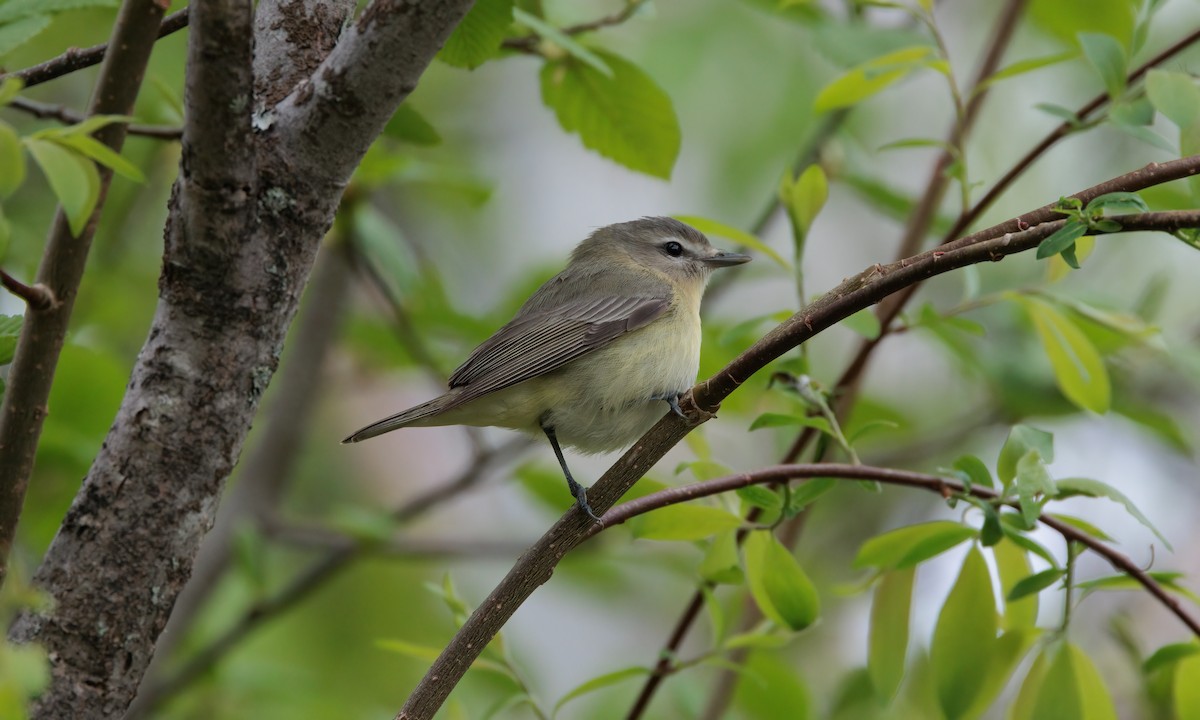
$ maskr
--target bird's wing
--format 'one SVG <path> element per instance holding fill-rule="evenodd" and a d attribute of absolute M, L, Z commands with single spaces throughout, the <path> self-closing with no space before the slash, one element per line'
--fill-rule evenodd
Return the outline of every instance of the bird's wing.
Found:
<path fill-rule="evenodd" d="M 450 388 L 464 387 L 463 400 L 476 398 L 546 373 L 606 345 L 624 334 L 645 326 L 663 314 L 669 306 L 669 297 L 660 296 L 580 298 L 554 307 L 520 316 L 499 330 L 477 348 L 449 379 Z"/>

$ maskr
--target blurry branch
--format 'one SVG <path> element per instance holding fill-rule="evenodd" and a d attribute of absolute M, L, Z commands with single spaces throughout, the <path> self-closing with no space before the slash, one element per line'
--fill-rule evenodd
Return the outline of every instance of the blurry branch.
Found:
<path fill-rule="evenodd" d="M 1054 220 L 1053 204 L 914 257 L 884 266 L 879 264 L 851 277 L 772 330 L 714 376 L 697 384 L 682 402 L 686 418 L 667 413 L 589 489 L 589 499 L 597 512 L 606 512 L 657 461 L 695 427 L 712 418 L 721 401 L 773 360 L 843 319 L 918 281 L 972 264 L 997 260 L 1035 247 L 1065 224 L 1065 220 Z M 454 636 L 405 703 L 397 718 L 431 718 L 469 667 L 514 612 L 542 584 L 548 581 L 560 559 L 593 531 L 586 516 L 572 508 L 527 551 Z M 1077 194 L 1085 204 L 1096 195 L 1122 188 L 1132 190 L 1192 175 L 1200 171 L 1200 155 L 1181 160 L 1152 165 Z M 1200 210 L 1114 216 L 1123 231 L 1147 230 L 1177 231 L 1182 228 L 1200 227 Z"/>
<path fill-rule="evenodd" d="M 337 551 L 341 552 L 357 546 L 363 546 L 363 552 L 375 556 L 389 556 L 406 559 L 430 560 L 439 559 L 480 560 L 510 560 L 528 547 L 530 543 L 505 540 L 414 539 L 395 537 L 376 539 L 367 539 L 321 525 L 302 524 L 281 520 L 267 521 L 262 530 L 269 539 L 298 548 Z"/>
<path fill-rule="evenodd" d="M 102 62 L 110 43 L 105 43 L 84 49 L 72 48 L 55 58 L 31 67 L 0 75 L 0 80 L 12 77 L 22 79 L 26 88 L 43 83 Z M 185 8 L 162 19 L 155 39 L 160 39 L 185 27 L 188 22 L 188 8 Z"/>
<path fill-rule="evenodd" d="M 984 196 L 970 208 L 965 210 L 944 237 L 943 242 L 956 238 L 976 221 L 1012 183 L 1057 142 L 1073 132 L 1074 124 L 1065 120 L 1024 156 L 991 187 Z M 1162 64 L 1200 40 L 1200 29 L 1197 29 L 1150 59 L 1130 73 L 1126 80 L 1127 86 L 1136 82 L 1150 70 Z M 1102 92 L 1074 113 L 1078 121 L 1087 121 L 1091 115 L 1110 101 L 1110 95 Z"/>
<path fill-rule="evenodd" d="M 20 110 L 41 119 L 52 119 L 68 125 L 79 123 L 86 119 L 85 115 L 65 106 L 39 102 L 20 97 L 16 97 L 10 102 L 8 107 Z M 178 140 L 182 138 L 183 131 L 181 127 L 167 126 L 154 126 L 134 124 L 129 124 L 127 134 L 165 140 Z"/>
<path fill-rule="evenodd" d="M 1009 45 L 1027 0 L 1009 0 L 1001 10 L 985 52 L 968 90 L 970 99 L 964 108 L 958 104 L 959 96 L 953 78 L 949 78 L 960 111 L 948 138 L 948 148 L 939 154 L 927 184 L 925 194 L 911 214 L 896 256 L 898 261 L 918 251 L 944 197 L 950 179 L 946 172 L 955 157 L 949 148 L 956 148 L 961 157 L 965 151 L 965 142 L 989 93 L 984 81 L 997 70 Z M 702 583 L 692 595 L 660 654 L 654 669 L 647 678 L 628 715 L 633 720 L 642 716 L 703 605 L 706 583 Z M 706 719 L 723 715 L 738 678 L 727 669 L 720 672 L 706 708 Z M 794 463 L 818 434 L 811 428 L 807 428 L 798 435 L 782 459 L 784 463 Z M 844 385 L 840 382 L 834 392 L 837 414 L 844 418 L 854 400 L 845 391 L 856 384 L 857 376 L 851 376 Z M 792 538 L 785 544 L 791 548 L 801 531 L 808 513 L 804 513 L 790 521 L 785 531 Z M 849 110 L 842 110 L 826 118 L 825 131 L 832 133 L 849 115 Z M 776 193 L 761 217 L 758 222 L 764 227 L 781 205 Z M 747 630 L 759 620 L 759 614 L 756 605 L 743 615 L 740 626 Z M 755 522 L 761 511 L 754 507 L 747 515 L 747 522 Z M 740 663 L 749 650 L 737 650 L 733 662 Z M 745 533 L 738 533 L 738 544 L 745 540 Z M 880 304 L 881 309 L 889 302 L 890 298 Z M 859 365 L 865 368 L 865 358 Z"/>
<path fill-rule="evenodd" d="M 598 30 L 603 28 L 622 24 L 636 13 L 647 0 L 626 0 L 624 7 L 620 10 L 594 20 L 560 28 L 558 31 L 568 36 L 573 36 Z M 538 54 L 538 47 L 542 40 L 540 36 L 533 34 L 519 37 L 505 39 L 502 44 L 503 48 L 529 54 Z"/>
<path fill-rule="evenodd" d="M 34 310 L 43 311 L 52 307 L 55 301 L 52 291 L 43 284 L 37 283 L 31 286 L 23 283 L 0 268 L 0 285 L 22 299 Z"/>
<path fill-rule="evenodd" d="M 801 478 L 830 477 L 845 480 L 871 480 L 890 485 L 923 489 L 947 498 L 968 495 L 985 500 L 995 500 L 1000 496 L 993 490 L 976 486 L 967 488 L 960 483 L 937 476 L 874 466 L 817 463 L 804 465 L 781 465 L 697 483 L 668 488 L 625 503 L 604 514 L 600 523 L 593 526 L 584 539 L 589 538 L 608 528 L 656 509 L 757 484 L 778 483 Z M 1190 614 L 1179 601 L 1130 558 L 1077 528 L 1047 515 L 1040 515 L 1038 521 L 1056 531 L 1067 541 L 1080 543 L 1105 559 L 1117 570 L 1137 581 L 1156 599 L 1186 625 L 1193 634 L 1200 638 L 1200 620 Z"/>
<path fill-rule="evenodd" d="M 372 555 L 383 541 L 362 539 L 349 545 L 332 550 L 324 557 L 313 562 L 273 596 L 256 602 L 248 608 L 234 624 L 185 661 L 179 669 L 165 677 L 150 681 L 141 689 L 137 714 L 131 709 L 125 720 L 153 717 L 155 711 L 162 703 L 202 677 L 226 655 L 261 626 L 294 607 L 358 560 Z M 529 439 L 522 437 L 492 448 L 486 448 L 472 457 L 469 466 L 458 476 L 407 501 L 391 512 L 391 519 L 398 524 L 406 523 L 478 485 L 492 469 L 516 458 L 530 446 Z"/>
<path fill-rule="evenodd" d="M 0 406 L 0 587 L 4 583 L 8 557 L 32 470 L 34 456 L 45 417 L 50 389 L 89 251 L 106 198 L 113 171 L 98 166 L 101 182 L 95 210 L 78 238 L 73 236 L 62 208 L 57 211 L 46 244 L 34 287 L 42 286 L 53 303 L 29 303 L 9 375 L 8 389 Z M 156 0 L 125 0 L 113 29 L 112 42 L 118 50 L 108 56 L 98 78 L 89 115 L 107 114 L 126 115 L 132 111 L 164 9 Z M 119 154 L 125 138 L 126 127 L 116 122 L 96 131 L 94 138 Z"/>

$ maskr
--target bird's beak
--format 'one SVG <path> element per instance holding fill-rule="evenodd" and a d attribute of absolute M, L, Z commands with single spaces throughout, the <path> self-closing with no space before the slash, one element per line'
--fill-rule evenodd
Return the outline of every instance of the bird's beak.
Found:
<path fill-rule="evenodd" d="M 737 253 L 725 252 L 718 252 L 717 254 L 704 258 L 703 262 L 708 265 L 715 268 L 728 267 L 743 264 L 748 262 L 752 259 L 749 255 Z"/>

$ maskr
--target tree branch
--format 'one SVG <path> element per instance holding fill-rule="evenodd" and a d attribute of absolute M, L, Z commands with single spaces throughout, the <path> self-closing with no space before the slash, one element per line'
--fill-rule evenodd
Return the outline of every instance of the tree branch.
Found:
<path fill-rule="evenodd" d="M 588 489 L 589 500 L 594 509 L 603 514 L 672 447 L 690 431 L 712 417 L 722 400 L 771 361 L 825 329 L 910 284 L 974 263 L 994 261 L 1035 247 L 1065 223 L 1057 219 L 1017 232 L 1006 232 L 1004 223 L 937 249 L 885 266 L 878 265 L 850 278 L 770 332 L 714 376 L 696 385 L 682 403 L 686 419 L 669 412 Z M 432 717 L 479 653 L 535 589 L 548 580 L 559 560 L 592 532 L 588 518 L 575 508 L 567 512 L 526 552 L 453 637 L 396 717 L 412 720 Z M 1166 229 L 1200 226 L 1200 210 L 1114 217 L 1126 229 Z M 1106 187 L 1120 180 L 1135 185 L 1154 177 L 1158 183 L 1185 177 L 1200 171 L 1200 155 L 1178 161 L 1151 166 L 1096 187 Z M 1049 206 L 1022 217 L 1027 219 L 1049 211 Z"/>
<path fill-rule="evenodd" d="M 50 60 L 28 68 L 1 75 L 0 80 L 12 77 L 21 79 L 26 88 L 34 86 L 100 63 L 104 60 L 109 42 L 84 49 L 71 48 L 61 55 Z M 155 39 L 160 39 L 185 27 L 188 22 L 188 8 L 185 8 L 162 19 Z"/>
<path fill-rule="evenodd" d="M 39 102 L 18 96 L 10 102 L 8 107 L 22 111 L 41 119 L 52 119 L 69 125 L 79 123 L 86 119 L 86 115 L 65 106 Z M 132 124 L 127 126 L 127 134 L 166 140 L 179 140 L 182 136 L 182 128 L 170 126 L 159 126 Z"/>
<path fill-rule="evenodd" d="M 28 305 L 0 411 L 0 587 L 7 575 L 7 562 L 32 469 L 37 444 L 48 409 L 47 404 L 53 377 L 65 338 L 76 295 L 112 175 L 111 170 L 99 166 L 101 185 L 95 210 L 79 237 L 72 236 L 65 214 L 60 209 L 55 216 L 34 286 L 43 286 L 54 302 Z M 164 9 L 157 0 L 125 0 L 114 27 L 113 42 L 121 49 L 109 55 L 101 71 L 88 115 L 131 113 Z M 124 124 L 113 123 L 97 131 L 94 138 L 119 153 L 126 133 Z"/>
<path fill-rule="evenodd" d="M 55 302 L 53 294 L 44 284 L 36 283 L 31 286 L 21 282 L 0 268 L 0 285 L 22 299 L 34 310 L 43 311 L 52 307 Z M 4 576 L 0 574 L 0 581 Z"/>
<path fill-rule="evenodd" d="M 587 534 L 587 539 L 610 527 L 621 524 L 636 516 L 667 506 L 726 492 L 750 485 L 785 482 L 789 480 L 818 477 L 831 477 L 844 480 L 871 480 L 885 484 L 923 489 L 945 497 L 950 494 L 969 495 L 986 500 L 998 499 L 999 495 L 993 490 L 976 486 L 968 489 L 958 482 L 932 475 L 879 467 L 826 463 L 803 465 L 781 465 L 717 479 L 664 489 L 623 504 L 604 514 L 601 520 Z M 1171 595 L 1130 558 L 1089 535 L 1052 517 L 1042 515 L 1038 521 L 1053 529 L 1066 539 L 1084 545 L 1102 557 L 1117 570 L 1133 578 L 1170 611 L 1195 635 L 1200 639 L 1200 620 L 1192 616 L 1175 597 Z"/>
<path fill-rule="evenodd" d="M 560 28 L 560 32 L 568 36 L 573 36 L 622 24 L 634 15 L 646 0 L 626 0 L 624 7 L 620 10 L 594 20 Z M 503 48 L 525 53 L 536 53 L 538 44 L 542 41 L 541 37 L 535 34 L 505 39 L 502 44 Z"/>

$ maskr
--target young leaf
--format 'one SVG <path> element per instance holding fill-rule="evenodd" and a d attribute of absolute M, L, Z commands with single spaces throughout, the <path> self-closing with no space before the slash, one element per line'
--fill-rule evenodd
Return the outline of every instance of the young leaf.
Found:
<path fill-rule="evenodd" d="M 953 521 L 933 521 L 900 528 L 877 536 L 866 541 L 862 546 L 854 562 L 855 568 L 876 567 L 883 569 L 900 569 L 911 567 L 950 549 L 977 534 L 973 528 Z"/>
<path fill-rule="evenodd" d="M 1103 211 L 1111 213 L 1129 213 L 1148 212 L 1149 208 L 1146 202 L 1135 192 L 1110 192 L 1097 197 L 1088 203 L 1084 209 L 1088 213 L 1097 213 Z"/>
<path fill-rule="evenodd" d="M 1093 344 L 1075 323 L 1049 303 L 1036 298 L 1025 296 L 1015 296 L 1017 301 L 1028 312 L 1053 368 L 1056 383 L 1065 396 L 1079 407 L 1100 414 L 1107 412 L 1111 403 L 1111 386 L 1103 360 Z"/>
<path fill-rule="evenodd" d="M 59 139 L 58 142 L 73 149 L 94 161 L 109 168 L 119 175 L 136 182 L 144 182 L 145 178 L 141 170 L 107 146 L 88 135 L 70 135 Z"/>
<path fill-rule="evenodd" d="M 1200 655 L 1193 655 L 1179 661 L 1176 665 L 1173 686 L 1173 699 L 1177 718 L 1193 720 L 1200 717 Z"/>
<path fill-rule="evenodd" d="M 769 532 L 758 531 L 750 533 L 745 542 L 744 553 L 747 581 L 752 594 L 764 615 L 779 625 L 798 631 L 810 626 L 819 615 L 819 598 L 814 586 L 790 552 Z"/>
<path fill-rule="evenodd" d="M 911 602 L 915 568 L 885 572 L 876 588 L 871 612 L 867 667 L 877 698 L 887 703 L 894 697 L 904 675 L 908 643 Z"/>
<path fill-rule="evenodd" d="M 560 698 L 553 708 L 554 716 L 567 703 L 582 696 L 620 683 L 631 678 L 649 674 L 652 669 L 636 666 L 632 666 L 595 677 L 577 686 Z"/>
<path fill-rule="evenodd" d="M 901 79 L 917 68 L 927 63 L 936 54 L 932 47 L 922 45 L 904 48 L 866 62 L 847 72 L 824 87 L 818 94 L 814 102 L 815 112 L 821 112 L 853 106 L 879 92 Z"/>
<path fill-rule="evenodd" d="M 29 138 L 24 142 L 49 182 L 67 217 L 72 234 L 77 237 L 81 234 L 98 200 L 100 187 L 99 173 L 92 161 L 51 141 L 33 138 Z"/>
<path fill-rule="evenodd" d="M 527 26 L 542 38 L 551 42 L 563 49 L 570 55 L 593 68 L 606 77 L 612 77 L 612 71 L 599 56 L 574 40 L 570 36 L 536 16 L 519 8 L 514 8 L 514 16 L 517 21 Z"/>
<path fill-rule="evenodd" d="M 1051 568 L 1029 576 L 1017 582 L 1007 594 L 1006 601 L 1015 602 L 1049 587 L 1066 575 L 1064 570 Z"/>
<path fill-rule="evenodd" d="M 1062 718 L 1078 718 L 1082 720 L 1117 720 L 1117 716 L 1105 683 L 1089 659 L 1078 647 L 1068 643 L 1060 646 L 1048 665 L 1031 714 L 1032 720 L 1058 720 Z"/>
<path fill-rule="evenodd" d="M 719 508 L 697 505 L 677 504 L 655 510 L 639 518 L 631 524 L 635 538 L 656 540 L 683 541 L 699 540 L 725 530 L 733 529 L 741 525 L 741 518 Z"/>
<path fill-rule="evenodd" d="M 1062 227 L 1040 243 L 1036 252 L 1037 259 L 1042 259 L 1059 254 L 1071 248 L 1077 240 L 1087 234 L 1087 225 L 1079 220 L 1072 219 L 1067 221 Z"/>
<path fill-rule="evenodd" d="M 787 210 L 792 221 L 803 233 L 807 233 L 828 198 L 828 180 L 820 165 L 809 165 L 794 181 L 789 174 L 785 176 L 780 188 L 780 200 Z"/>
<path fill-rule="evenodd" d="M 1056 64 L 1072 60 L 1078 56 L 1074 51 L 1056 54 L 1031 58 L 1015 62 L 997 71 L 985 79 L 976 90 L 976 93 L 994 83 Z"/>
<path fill-rule="evenodd" d="M 973 486 L 990 488 L 994 487 L 994 482 L 989 471 L 984 463 L 979 458 L 972 455 L 965 455 L 959 457 L 953 464 L 953 468 L 961 472 Z"/>
<path fill-rule="evenodd" d="M 568 132 L 578 133 L 585 146 L 631 169 L 669 180 L 680 146 L 679 123 L 670 99 L 657 84 L 632 63 L 611 53 L 595 51 L 612 71 L 612 77 L 607 77 L 595 69 L 572 58 L 546 63 L 540 73 L 543 102 L 554 111 L 561 126 Z"/>
<path fill-rule="evenodd" d="M 1129 498 L 1115 488 L 1103 482 L 1086 478 L 1069 478 L 1057 482 L 1060 497 L 1068 497 L 1074 495 L 1081 495 L 1098 498 L 1106 498 L 1123 505 L 1128 513 L 1144 526 L 1151 530 L 1155 534 L 1168 550 L 1174 550 L 1169 542 Z"/>
<path fill-rule="evenodd" d="M 1025 425 L 1016 425 L 1011 429 L 1007 439 L 1001 450 L 997 464 L 997 473 L 1003 484 L 1007 486 L 1012 482 L 1016 475 L 1018 461 L 1030 450 L 1036 450 L 1041 458 L 1047 463 L 1052 462 L 1054 457 L 1053 446 L 1053 434 Z"/>
<path fill-rule="evenodd" d="M 1192 76 L 1184 72 L 1153 69 L 1147 75 L 1145 83 L 1147 97 L 1154 108 L 1182 130 L 1194 127 L 1200 122 L 1200 89 Z"/>
<path fill-rule="evenodd" d="M 750 425 L 749 430 L 753 431 L 757 429 L 786 426 L 810 427 L 818 430 L 823 433 L 831 434 L 833 430 L 825 418 L 817 416 L 808 416 L 772 413 L 764 413 L 756 418 Z"/>
<path fill-rule="evenodd" d="M 1047 646 L 1037 655 L 1029 669 L 1018 693 L 1008 714 L 1008 720 L 1032 720 L 1034 707 L 1044 681 L 1051 654 L 1052 647 Z"/>
<path fill-rule="evenodd" d="M 716 534 L 697 570 L 700 577 L 706 581 L 714 583 L 735 584 L 740 584 L 744 578 L 738 555 L 738 548 L 734 531 L 730 530 Z"/>
<path fill-rule="evenodd" d="M 470 69 L 474 69 L 496 55 L 513 20 L 514 0 L 478 0 L 455 28 L 438 54 L 438 58 L 452 66 Z"/>
<path fill-rule="evenodd" d="M 1124 91 L 1126 83 L 1127 58 L 1123 45 L 1115 38 L 1109 35 L 1097 33 L 1080 33 L 1077 37 L 1085 56 L 1101 78 L 1111 99 L 1118 100 Z"/>
<path fill-rule="evenodd" d="M 938 700 L 946 717 L 951 720 L 964 717 L 981 691 L 996 642 L 997 620 L 991 577 L 982 555 L 978 549 L 972 548 L 965 559 L 962 569 L 939 615 L 930 650 L 932 668 Z"/>
<path fill-rule="evenodd" d="M 0 107 L 5 106 L 13 101 L 24 87 L 24 81 L 16 77 L 6 76 L 0 82 Z"/>
<path fill-rule="evenodd" d="M 742 246 L 762 253 L 784 268 L 791 271 L 791 264 L 776 251 L 755 235 L 725 224 L 710 219 L 692 215 L 673 215 L 676 219 L 693 227 L 706 235 L 713 235 L 730 239 Z"/>
<path fill-rule="evenodd" d="M 760 485 L 751 485 L 736 489 L 736 494 L 747 504 L 764 509 L 776 511 L 782 509 L 782 500 L 778 493 Z"/>
<path fill-rule="evenodd" d="M 1007 598 L 1020 580 L 1030 575 L 1032 570 L 1027 551 L 1007 537 L 992 547 L 1002 595 Z M 1032 628 L 1036 625 L 1038 612 L 1038 598 L 1036 593 L 1017 600 L 1005 600 L 1002 627 L 1007 630 Z"/>

